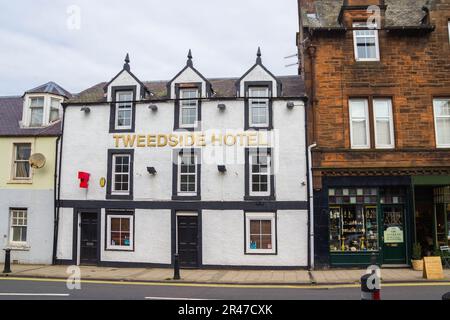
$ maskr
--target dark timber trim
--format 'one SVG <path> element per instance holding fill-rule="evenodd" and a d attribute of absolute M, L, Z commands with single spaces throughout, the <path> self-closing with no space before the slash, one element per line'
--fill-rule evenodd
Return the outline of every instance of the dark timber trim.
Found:
<path fill-rule="evenodd" d="M 273 166 L 274 160 L 272 156 L 272 148 L 246 148 L 245 151 L 245 195 L 244 200 L 257 200 L 275 201 L 275 185 L 274 164 Z M 255 154 L 263 153 L 267 154 L 271 156 L 271 163 L 270 168 L 271 172 L 270 177 L 270 196 L 254 196 L 250 195 L 250 158 L 249 160 L 250 155 L 255 153 Z"/>
<path fill-rule="evenodd" d="M 197 148 L 198 149 L 179 149 L 173 150 L 172 157 L 173 166 L 172 175 L 172 200 L 192 200 L 197 201 L 201 200 L 201 150 Z M 197 187 L 197 191 L 195 196 L 184 196 L 178 194 L 178 166 L 179 156 L 185 153 L 190 153 L 196 155 L 197 161 L 196 169 L 197 169 L 196 181 Z"/>
<path fill-rule="evenodd" d="M 245 97 L 245 105 L 244 116 L 245 120 L 244 127 L 245 130 L 273 130 L 273 103 L 272 99 L 273 95 L 273 82 L 269 81 L 250 81 L 244 83 Z M 269 90 L 268 104 L 269 112 L 268 126 L 264 127 L 256 127 L 250 125 L 250 105 L 249 101 L 251 97 L 249 97 L 249 89 L 254 87 L 265 88 Z"/>
<path fill-rule="evenodd" d="M 136 115 L 136 86 L 115 86 L 111 88 L 111 99 L 112 101 L 110 105 L 110 116 L 109 133 L 135 133 Z M 116 123 L 116 109 L 117 105 L 116 98 L 118 92 L 124 92 L 129 91 L 133 92 L 132 109 L 132 118 L 131 129 L 117 129 L 115 125 Z"/>
<path fill-rule="evenodd" d="M 108 149 L 107 170 L 107 188 L 106 199 L 129 200 L 133 200 L 134 182 L 134 149 Z M 113 173 L 112 168 L 113 160 L 113 156 L 118 154 L 130 155 L 130 174 L 129 191 L 129 195 L 112 195 L 112 175 Z"/>

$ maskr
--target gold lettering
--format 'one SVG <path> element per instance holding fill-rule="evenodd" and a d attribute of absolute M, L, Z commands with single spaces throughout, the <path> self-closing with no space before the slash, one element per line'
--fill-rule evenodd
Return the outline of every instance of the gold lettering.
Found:
<path fill-rule="evenodd" d="M 190 147 L 194 145 L 195 143 L 195 136 L 192 134 L 189 134 L 185 135 L 185 146 Z"/>
<path fill-rule="evenodd" d="M 236 144 L 236 136 L 232 134 L 227 134 L 225 137 L 224 141 L 227 146 L 232 146 Z M 231 144 L 230 141 L 230 137 L 231 139 Z"/>
<path fill-rule="evenodd" d="M 154 135 L 148 135 L 147 138 L 147 147 L 152 147 L 150 148 L 156 147 L 156 136 Z"/>
<path fill-rule="evenodd" d="M 142 148 L 146 147 L 145 140 L 146 140 L 146 136 L 144 135 L 138 135 L 137 138 L 137 146 L 138 148 Z"/>
<path fill-rule="evenodd" d="M 204 134 L 201 134 L 197 136 L 197 146 L 203 147 L 206 146 L 206 139 Z"/>
<path fill-rule="evenodd" d="M 124 143 L 124 147 L 127 148 L 133 148 L 135 146 L 136 140 L 136 135 L 125 135 L 123 139 Z"/>
<path fill-rule="evenodd" d="M 119 142 L 121 138 L 122 140 L 124 136 L 122 135 L 114 135 L 113 137 L 115 141 L 115 147 L 118 148 L 119 148 Z"/>
<path fill-rule="evenodd" d="M 269 144 L 267 138 L 267 134 L 269 133 L 265 132 L 259 132 L 259 136 L 258 143 L 259 146 L 268 146 Z"/>
<path fill-rule="evenodd" d="M 211 138 L 211 144 L 215 147 L 218 142 L 220 147 L 222 144 L 222 134 L 220 134 L 217 138 L 216 134 L 213 134 Z"/>
<path fill-rule="evenodd" d="M 167 135 L 164 135 L 160 134 L 159 136 L 158 134 L 157 141 L 157 146 L 159 147 L 163 147 L 167 146 L 168 142 L 168 140 Z"/>
<path fill-rule="evenodd" d="M 248 146 L 257 146 L 257 133 L 255 132 L 249 132 L 248 135 Z"/>
<path fill-rule="evenodd" d="M 169 146 L 172 147 L 176 147 L 178 144 L 178 136 L 174 134 L 170 134 L 169 137 Z"/>

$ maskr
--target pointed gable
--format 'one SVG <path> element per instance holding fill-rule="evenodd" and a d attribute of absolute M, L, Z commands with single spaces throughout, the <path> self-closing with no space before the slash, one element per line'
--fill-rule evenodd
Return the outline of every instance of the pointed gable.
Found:
<path fill-rule="evenodd" d="M 176 88 L 181 86 L 198 85 L 201 89 L 201 98 L 206 98 L 212 96 L 212 88 L 211 84 L 199 71 L 194 68 L 192 58 L 192 53 L 189 49 L 188 58 L 186 65 L 173 79 L 168 82 L 167 87 L 168 97 L 172 99 L 176 99 Z"/>
<path fill-rule="evenodd" d="M 125 63 L 122 70 L 109 82 L 104 86 L 104 91 L 108 101 L 112 101 L 114 100 L 112 96 L 113 88 L 118 87 L 135 87 L 136 91 L 136 100 L 145 99 L 150 92 L 146 87 L 143 82 L 140 81 L 131 71 L 129 54 L 127 54 L 125 59 Z"/>
<path fill-rule="evenodd" d="M 277 77 L 275 76 L 263 65 L 261 56 L 261 50 L 262 49 L 258 48 L 256 63 L 236 82 L 236 85 L 239 97 L 246 97 L 245 86 L 246 83 L 258 83 L 256 82 L 265 83 L 270 83 L 271 87 L 272 96 L 277 97 L 281 95 L 281 83 Z"/>

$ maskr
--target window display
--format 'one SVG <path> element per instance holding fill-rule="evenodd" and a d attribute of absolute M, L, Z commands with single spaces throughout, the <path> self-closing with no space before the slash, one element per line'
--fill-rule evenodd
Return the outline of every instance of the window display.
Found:
<path fill-rule="evenodd" d="M 330 208 L 330 248 L 331 252 L 348 252 L 379 251 L 378 230 L 378 220 L 376 202 L 377 204 L 377 189 L 361 189 L 329 189 L 330 203 L 334 203 Z"/>

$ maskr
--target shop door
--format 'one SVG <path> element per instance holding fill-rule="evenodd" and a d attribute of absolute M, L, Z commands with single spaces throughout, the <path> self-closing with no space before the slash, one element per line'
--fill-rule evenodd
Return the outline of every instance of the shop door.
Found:
<path fill-rule="evenodd" d="M 177 217 L 178 237 L 178 252 L 179 256 L 180 266 L 184 268 L 198 268 L 198 216 L 190 215 L 179 215 Z"/>
<path fill-rule="evenodd" d="M 405 216 L 404 207 L 400 205 L 387 205 L 381 207 L 382 215 L 382 221 L 383 225 L 382 232 L 382 246 L 383 264 L 406 264 L 406 243 Z"/>
<path fill-rule="evenodd" d="M 98 261 L 98 218 L 97 213 L 88 213 L 84 212 L 80 214 L 80 264 L 85 265 L 96 265 Z"/>

